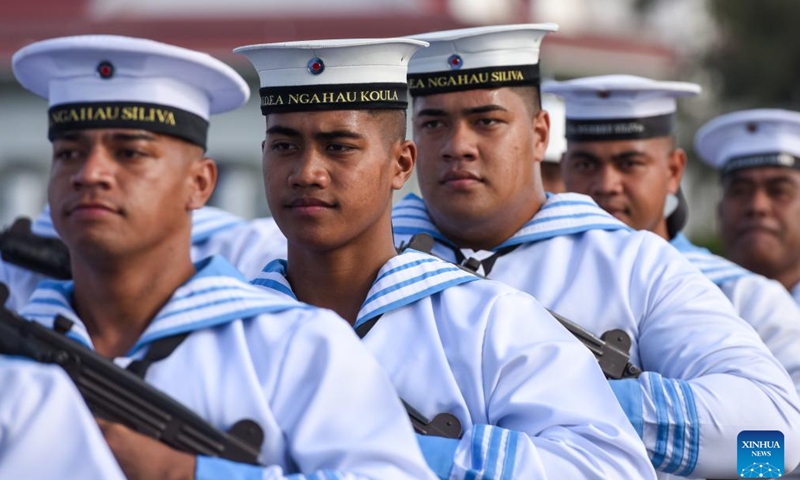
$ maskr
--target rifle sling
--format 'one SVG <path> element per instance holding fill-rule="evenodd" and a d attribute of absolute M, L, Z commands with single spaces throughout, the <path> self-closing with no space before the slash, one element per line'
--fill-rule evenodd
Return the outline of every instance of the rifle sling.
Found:
<path fill-rule="evenodd" d="M 188 337 L 191 332 L 182 333 L 162 338 L 154 341 L 142 359 L 133 361 L 128 365 L 127 370 L 141 378 L 144 379 L 146 374 L 152 363 L 162 360 L 172 354 L 175 349 Z"/>

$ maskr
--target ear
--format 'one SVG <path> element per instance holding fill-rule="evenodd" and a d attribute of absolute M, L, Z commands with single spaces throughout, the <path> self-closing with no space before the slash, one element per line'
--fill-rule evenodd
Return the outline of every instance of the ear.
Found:
<path fill-rule="evenodd" d="M 194 161 L 191 166 L 188 180 L 190 184 L 190 195 L 187 204 L 187 210 L 195 210 L 203 207 L 211 196 L 216 186 L 218 171 L 215 163 L 213 159 L 206 157 Z"/>
<path fill-rule="evenodd" d="M 549 113 L 545 110 L 540 110 L 533 117 L 531 126 L 533 133 L 533 145 L 534 159 L 540 162 L 544 159 L 549 140 L 550 122 Z"/>
<path fill-rule="evenodd" d="M 393 190 L 400 190 L 411 175 L 416 162 L 417 154 L 417 148 L 414 142 L 410 140 L 403 140 L 405 141 L 395 143 L 392 149 L 392 162 L 393 168 L 392 181 L 391 185 Z"/>
<path fill-rule="evenodd" d="M 685 151 L 680 148 L 674 148 L 669 156 L 667 168 L 669 173 L 668 186 L 668 192 L 673 194 L 677 193 L 686 166 L 687 158 Z"/>

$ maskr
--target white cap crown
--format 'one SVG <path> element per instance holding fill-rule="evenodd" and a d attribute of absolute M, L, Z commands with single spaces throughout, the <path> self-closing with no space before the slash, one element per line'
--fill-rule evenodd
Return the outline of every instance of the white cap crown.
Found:
<path fill-rule="evenodd" d="M 429 42 L 431 47 L 415 53 L 409 65 L 409 82 L 412 95 L 426 95 L 483 88 L 497 88 L 509 86 L 538 85 L 540 48 L 545 35 L 558 29 L 557 24 L 547 23 L 479 27 L 444 31 L 413 35 L 409 37 Z"/>
<path fill-rule="evenodd" d="M 257 71 L 260 79 L 263 113 L 342 109 L 407 108 L 407 65 L 412 55 L 418 48 L 427 46 L 427 42 L 401 38 L 380 39 L 324 40 L 253 45 L 236 48 L 234 52 L 247 56 Z"/>
<path fill-rule="evenodd" d="M 778 109 L 753 109 L 726 114 L 713 119 L 698 130 L 694 138 L 695 149 L 703 161 L 725 174 L 740 169 L 770 166 L 800 168 L 800 112 Z"/>
<path fill-rule="evenodd" d="M 14 74 L 21 85 L 35 94 L 48 99 L 51 112 L 57 111 L 58 119 L 51 118 L 51 128 L 54 121 L 64 128 L 99 128 L 105 126 L 134 126 L 149 129 L 176 127 L 172 133 L 181 133 L 180 118 L 183 114 L 189 125 L 191 141 L 205 143 L 205 132 L 200 133 L 211 114 L 233 110 L 244 104 L 249 97 L 249 89 L 246 83 L 232 68 L 207 54 L 145 39 L 110 35 L 84 35 L 45 40 L 28 45 L 15 53 L 12 60 Z M 159 113 L 167 122 L 159 127 Z M 132 109 L 119 111 L 120 103 Z M 123 115 L 129 121 L 123 125 Z M 75 106 L 71 110 L 64 106 Z"/>

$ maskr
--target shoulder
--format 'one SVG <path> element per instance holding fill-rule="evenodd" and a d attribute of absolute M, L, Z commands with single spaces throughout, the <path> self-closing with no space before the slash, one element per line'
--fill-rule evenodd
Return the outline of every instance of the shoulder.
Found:
<path fill-rule="evenodd" d="M 74 385 L 65 372 L 59 367 L 54 365 L 38 363 L 27 358 L 0 356 L 0 382 L 3 386 L 3 397 L 10 402 L 14 397 L 18 401 L 33 402 L 38 403 L 46 400 L 63 391 L 75 391 Z"/>

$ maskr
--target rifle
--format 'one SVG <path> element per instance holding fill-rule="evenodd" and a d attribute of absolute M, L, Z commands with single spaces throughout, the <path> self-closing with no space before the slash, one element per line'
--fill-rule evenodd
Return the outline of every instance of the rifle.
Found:
<path fill-rule="evenodd" d="M 613 329 L 603 333 L 599 338 L 584 328 L 551 310 L 546 310 L 590 350 L 595 356 L 603 372 L 608 379 L 636 378 L 641 374 L 641 370 L 629 361 L 630 357 L 629 353 L 632 343 L 630 338 L 626 332 L 620 329 Z M 411 248 L 431 255 L 435 243 L 433 237 L 427 234 L 414 234 L 407 243 L 402 243 L 398 249 L 398 253 Z M 465 271 L 483 278 L 488 278 L 477 272 L 481 262 L 471 257 L 462 264 L 452 263 Z"/>
<path fill-rule="evenodd" d="M 32 233 L 30 218 L 17 218 L 11 227 L 0 233 L 0 253 L 4 261 L 41 274 L 60 280 L 66 280 L 72 278 L 69 252 L 66 246 L 60 239 L 43 237 Z"/>
<path fill-rule="evenodd" d="M 641 374 L 641 370 L 629 361 L 630 357 L 631 340 L 627 333 L 620 329 L 614 329 L 604 332 L 599 338 L 587 330 L 562 316 L 548 309 L 549 313 L 555 318 L 593 353 L 607 379 L 635 378 Z"/>
<path fill-rule="evenodd" d="M 28 357 L 38 362 L 56 364 L 63 368 L 73 381 L 93 414 L 99 417 L 123 424 L 136 431 L 161 441 L 170 446 L 191 454 L 225 458 L 232 461 L 257 465 L 264 434 L 260 426 L 250 419 L 238 421 L 227 434 L 215 428 L 189 409 L 133 374 L 66 336 L 73 322 L 61 316 L 56 317 L 53 330 L 37 323 L 23 318 L 5 307 L 0 307 L 0 353 Z M 4 304 L 9 294 L 8 286 L 0 282 L 0 303 Z"/>

